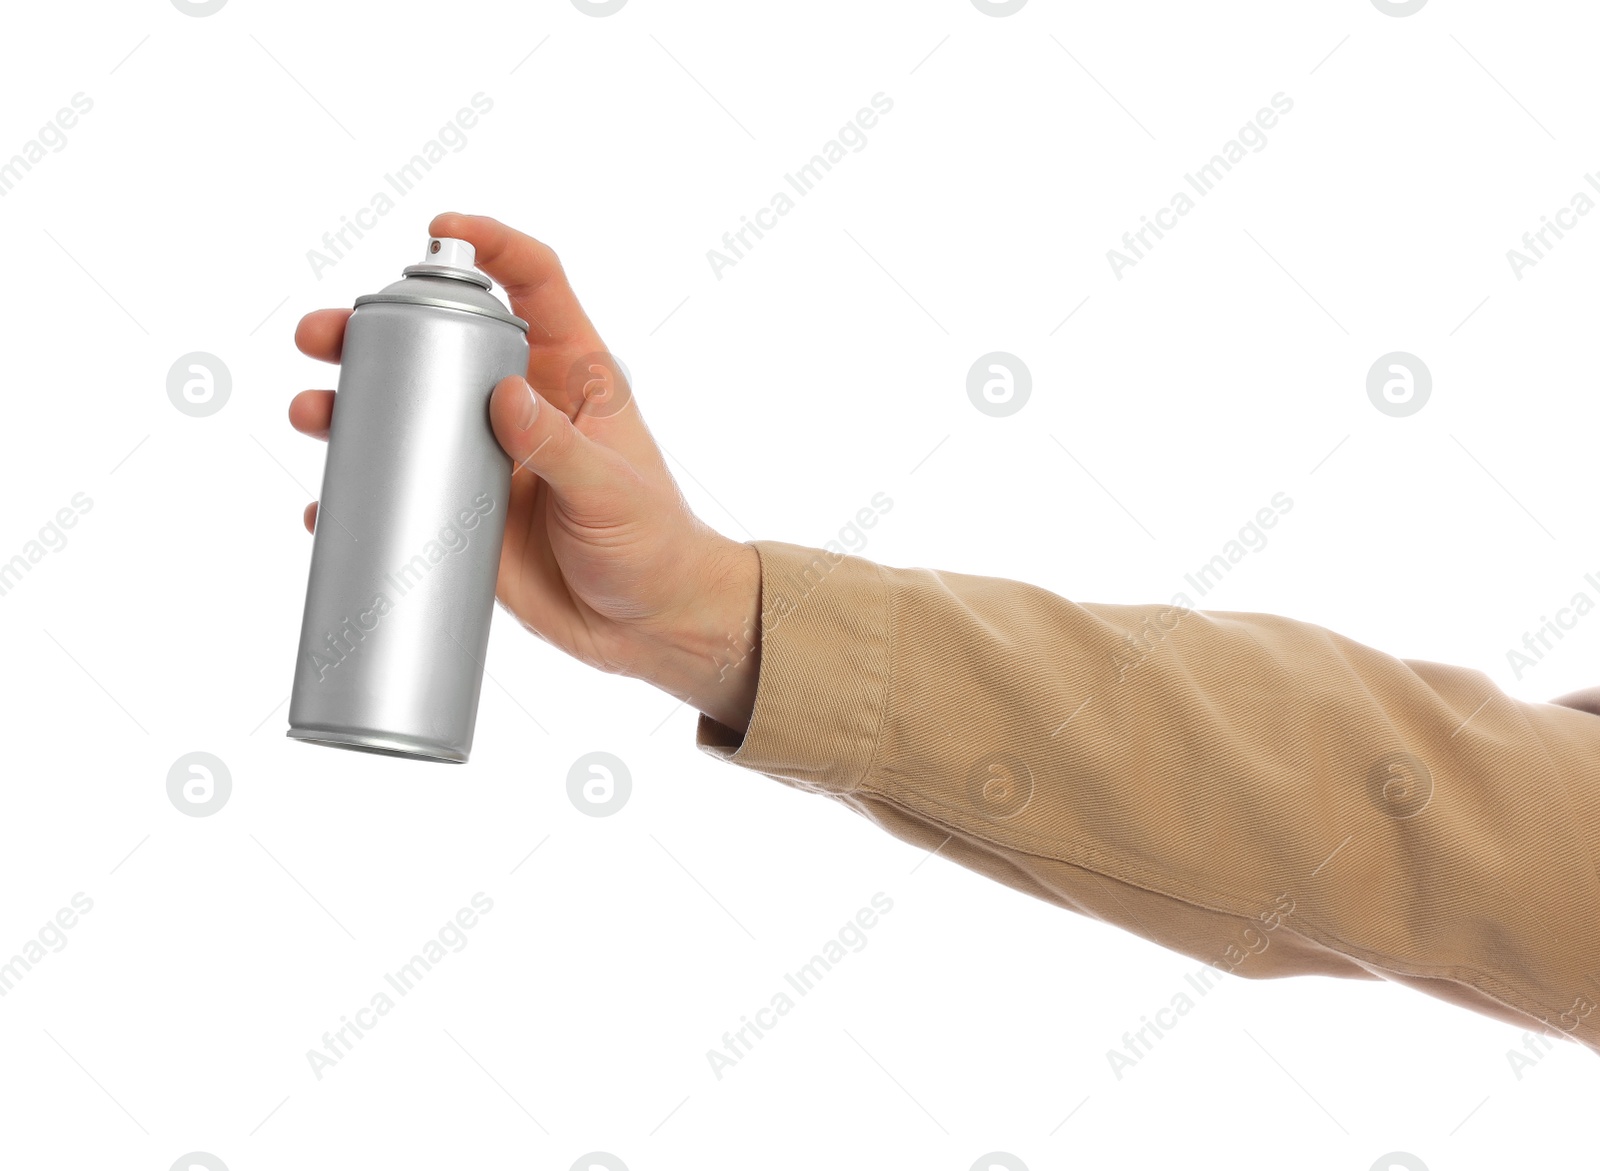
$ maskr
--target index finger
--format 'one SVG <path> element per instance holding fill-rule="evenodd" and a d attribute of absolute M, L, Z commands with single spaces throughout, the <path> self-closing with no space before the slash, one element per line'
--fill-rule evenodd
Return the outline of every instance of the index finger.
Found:
<path fill-rule="evenodd" d="M 549 246 L 490 217 L 443 212 L 430 222 L 430 234 L 466 240 L 474 246 L 477 266 L 501 284 L 510 299 L 513 312 L 529 322 L 530 381 L 572 413 L 582 401 L 571 401 L 569 382 L 573 364 L 578 358 L 606 349 L 581 306 L 554 251 Z"/>

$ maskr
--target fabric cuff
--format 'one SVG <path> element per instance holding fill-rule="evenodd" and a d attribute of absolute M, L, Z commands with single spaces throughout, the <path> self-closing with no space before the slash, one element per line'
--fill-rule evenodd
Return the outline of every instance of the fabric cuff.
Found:
<path fill-rule="evenodd" d="M 761 563 L 761 654 L 752 720 L 743 737 L 702 714 L 697 728 L 695 745 L 712 756 L 823 793 L 849 793 L 859 787 L 873 765 L 886 703 L 890 656 L 890 615 L 887 583 L 875 562 L 831 551 L 770 541 L 754 541 Z"/>

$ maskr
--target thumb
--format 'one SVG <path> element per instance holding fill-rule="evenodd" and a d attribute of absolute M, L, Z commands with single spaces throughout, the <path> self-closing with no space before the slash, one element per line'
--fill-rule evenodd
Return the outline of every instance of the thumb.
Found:
<path fill-rule="evenodd" d="M 497 440 L 511 457 L 517 470 L 525 468 L 544 480 L 561 496 L 569 498 L 616 480 L 616 469 L 610 466 L 615 455 L 579 432 L 565 412 L 539 395 L 522 376 L 511 375 L 498 383 L 490 399 L 490 418 Z"/>

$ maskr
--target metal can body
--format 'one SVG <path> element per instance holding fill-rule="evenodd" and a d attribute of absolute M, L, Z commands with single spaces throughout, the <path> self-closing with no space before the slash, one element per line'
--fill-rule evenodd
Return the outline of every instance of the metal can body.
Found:
<path fill-rule="evenodd" d="M 484 669 L 510 485 L 511 463 L 492 435 L 487 401 L 498 380 L 527 370 L 526 328 L 499 307 L 500 320 L 470 303 L 489 294 L 476 289 L 455 306 L 449 277 L 421 274 L 359 301 L 347 325 L 322 488 L 289 715 L 290 738 L 425 759 L 465 762 L 470 752 Z"/>

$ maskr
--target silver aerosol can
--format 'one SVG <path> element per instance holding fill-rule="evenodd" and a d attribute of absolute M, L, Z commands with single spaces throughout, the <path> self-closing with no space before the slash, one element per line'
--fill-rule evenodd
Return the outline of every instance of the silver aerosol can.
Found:
<path fill-rule="evenodd" d="M 474 263 L 474 247 L 463 240 L 432 238 L 422 262 L 403 269 L 404 278 L 376 293 L 359 297 L 347 325 L 318 513 L 290 708 L 288 736 L 329 745 L 425 759 L 465 762 L 470 752 L 484 668 L 511 477 L 511 462 L 492 434 L 487 403 L 500 379 L 528 369 L 527 323 L 511 314 Z"/>

